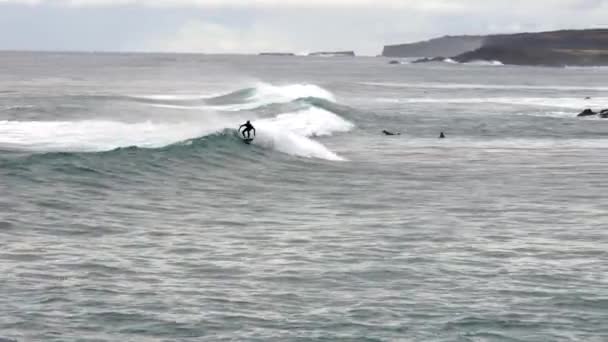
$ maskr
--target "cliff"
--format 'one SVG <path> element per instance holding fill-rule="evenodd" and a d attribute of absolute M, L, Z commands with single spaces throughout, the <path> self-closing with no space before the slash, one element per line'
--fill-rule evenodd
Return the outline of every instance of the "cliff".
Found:
<path fill-rule="evenodd" d="M 452 57 L 456 62 L 468 62 L 476 60 L 498 60 L 505 64 L 518 65 L 553 66 L 597 66 L 608 65 L 608 29 L 598 29 L 594 30 L 569 30 L 534 33 L 524 33 L 509 35 L 502 35 L 488 36 L 481 48 Z"/>
<path fill-rule="evenodd" d="M 608 49 L 608 29 L 588 29 L 586 30 L 566 30 L 532 33 L 525 33 L 494 35 L 486 36 L 483 47 L 496 46 L 508 48 L 521 48 L 552 49 L 589 50 L 604 49 Z"/>
<path fill-rule="evenodd" d="M 391 46 L 385 46 L 383 56 L 400 57 L 425 56 L 427 57 L 448 56 L 461 63 L 481 60 L 499 61 L 505 64 L 520 65 L 561 66 L 569 65 L 574 66 L 595 66 L 608 65 L 608 29 L 590 29 L 586 30 L 566 30 L 546 32 L 508 34 L 480 36 L 464 36 L 444 37 L 420 43 Z M 448 52 L 460 51 L 455 53 Z"/>
<path fill-rule="evenodd" d="M 461 54 L 465 52 L 477 49 L 481 47 L 485 36 L 444 36 L 446 37 L 437 38 L 426 41 L 408 44 L 390 45 L 385 46 L 381 56 L 392 57 L 426 57 L 449 56 L 453 56 Z"/>
<path fill-rule="evenodd" d="M 453 57 L 452 59 L 461 63 L 484 60 L 489 61 L 499 61 L 504 64 L 513 65 L 542 66 L 552 66 L 556 67 L 571 66 L 603 66 L 608 65 L 608 50 L 590 50 L 568 49 L 558 49 L 518 47 L 488 46 Z"/>

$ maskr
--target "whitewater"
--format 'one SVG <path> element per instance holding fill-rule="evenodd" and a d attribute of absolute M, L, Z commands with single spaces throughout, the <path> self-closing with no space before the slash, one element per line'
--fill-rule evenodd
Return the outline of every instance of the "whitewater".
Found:
<path fill-rule="evenodd" d="M 8 120 L 0 121 L 0 147 L 16 150 L 47 152 L 99 152 L 124 147 L 159 148 L 197 138 L 199 139 L 231 129 L 235 131 L 244 120 L 255 118 L 253 123 L 257 128 L 258 135 L 253 144 L 297 156 L 314 157 L 335 160 L 344 160 L 318 142 L 308 137 L 330 135 L 335 132 L 347 132 L 354 125 L 333 112 L 304 103 L 306 98 L 316 98 L 330 101 L 335 99 L 331 93 L 315 85 L 299 84 L 276 86 L 261 83 L 253 87 L 221 95 L 208 97 L 191 95 L 174 96 L 170 95 L 132 96 L 124 97 L 122 101 L 131 100 L 139 104 L 183 110 L 197 110 L 201 116 L 197 118 L 187 117 L 184 121 L 172 122 L 153 121 L 137 122 L 126 122 L 106 120 L 48 121 L 22 121 Z M 289 104 L 297 100 L 302 100 L 297 110 L 281 112 L 274 116 L 256 113 L 254 109 L 273 104 Z"/>
<path fill-rule="evenodd" d="M 608 119 L 575 116 L 586 107 L 598 111 L 608 107 L 605 68 L 554 68 L 514 67 L 496 62 L 407 64 L 389 64 L 389 59 L 195 55 L 2 52 L 0 82 L 0 273 L 0 341 L 605 341 L 608 337 L 608 217 L 605 178 L 608 168 Z M 252 145 L 244 144 L 236 129 L 249 119 L 257 132 Z M 385 136 L 383 129 L 400 135 Z"/>

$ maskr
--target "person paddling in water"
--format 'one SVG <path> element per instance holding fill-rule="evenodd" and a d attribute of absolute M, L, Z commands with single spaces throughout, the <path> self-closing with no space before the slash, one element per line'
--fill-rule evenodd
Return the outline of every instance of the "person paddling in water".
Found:
<path fill-rule="evenodd" d="M 245 127 L 241 133 L 244 139 L 250 139 L 250 131 L 254 130 L 253 131 L 254 136 L 256 135 L 256 131 L 254 127 L 251 124 L 249 120 L 247 122 L 239 127 L 239 133 L 241 130 L 241 128 Z M 245 135 L 246 133 L 247 135 L 247 136 Z"/>

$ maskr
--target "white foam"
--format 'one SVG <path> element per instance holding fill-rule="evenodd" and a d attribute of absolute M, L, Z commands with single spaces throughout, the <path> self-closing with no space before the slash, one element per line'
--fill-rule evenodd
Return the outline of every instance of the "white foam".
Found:
<path fill-rule="evenodd" d="M 86 152 L 105 151 L 121 147 L 135 146 L 147 148 L 154 148 L 166 146 L 178 142 L 201 137 L 227 129 L 234 129 L 246 119 L 235 114 L 221 115 L 209 109 L 213 108 L 238 111 L 275 103 L 286 103 L 299 98 L 312 97 L 335 101 L 334 96 L 328 91 L 316 85 L 310 84 L 293 84 L 278 86 L 259 82 L 246 103 L 222 106 L 184 105 L 177 103 L 156 103 L 150 105 L 167 108 L 193 110 L 203 110 L 206 114 L 196 119 L 189 118 L 182 122 L 153 122 L 129 123 L 106 120 L 60 121 L 0 121 L 0 148 L 36 151 Z M 310 138 L 349 130 L 353 127 L 351 123 L 328 111 L 314 107 L 297 112 L 280 114 L 273 118 L 256 120 L 250 117 L 252 113 L 246 114 L 256 128 L 258 136 L 253 143 L 286 153 L 299 156 L 338 160 L 342 158 Z M 208 98 L 213 95 L 189 94 L 164 94 L 160 95 L 131 96 L 133 97 L 160 100 L 188 100 Z"/>
<path fill-rule="evenodd" d="M 265 122 L 271 122 L 284 130 L 292 131 L 305 136 L 319 136 L 330 135 L 336 132 L 345 132 L 351 130 L 354 125 L 335 114 L 319 108 L 312 107 L 308 109 L 292 113 L 280 114 L 274 118 L 260 121 Z"/>
<path fill-rule="evenodd" d="M 324 99 L 330 101 L 336 101 L 332 93 L 314 84 L 294 84 L 279 86 L 263 83 L 258 83 L 254 88 L 253 94 L 247 99 L 247 103 L 213 106 L 214 109 L 218 109 L 230 111 L 238 111 L 251 109 L 266 105 L 277 103 L 287 103 L 300 98 L 312 97 Z"/>
<path fill-rule="evenodd" d="M 290 131 L 285 131 L 274 125 L 256 123 L 260 127 L 259 132 L 253 143 L 268 148 L 272 148 L 284 153 L 296 156 L 315 158 L 338 161 L 345 160 L 318 142 Z"/>
<path fill-rule="evenodd" d="M 86 152 L 105 151 L 121 147 L 136 146 L 150 148 L 161 147 L 180 141 L 212 133 L 222 129 L 224 125 L 220 123 L 200 125 L 189 122 L 185 123 L 157 123 L 151 122 L 131 123 L 97 120 L 86 120 L 84 121 L 0 121 L 0 146 L 20 150 L 51 152 Z"/>
<path fill-rule="evenodd" d="M 290 101 L 298 98 L 309 97 L 313 97 L 325 99 L 331 101 L 336 101 L 332 93 L 314 84 L 295 84 L 280 86 L 276 86 L 264 83 L 261 83 L 256 86 L 256 93 L 254 98 L 265 99 L 272 98 L 281 99 L 284 101 Z"/>
<path fill-rule="evenodd" d="M 503 66 L 505 65 L 501 62 L 497 60 L 490 60 L 492 61 L 484 60 L 477 60 L 465 63 L 462 63 L 466 65 L 485 66 Z"/>
<path fill-rule="evenodd" d="M 232 116 L 228 118 L 211 113 L 204 117 L 204 121 L 171 123 L 163 122 L 150 122 L 132 123 L 98 120 L 72 121 L 0 121 L 0 149 L 6 149 L 42 152 L 91 152 L 106 151 L 121 147 L 136 146 L 146 148 L 155 148 L 162 147 L 175 143 L 216 133 L 226 129 L 235 129 L 244 119 Z M 310 137 L 319 136 L 348 131 L 353 127 L 351 123 L 330 112 L 315 107 L 297 112 L 281 114 L 273 118 L 252 120 L 257 134 L 254 144 L 292 155 L 333 160 L 345 160 Z"/>
<path fill-rule="evenodd" d="M 344 159 L 309 137 L 328 135 L 338 132 L 345 132 L 351 129 L 354 125 L 338 116 L 322 109 L 315 108 L 299 111 L 300 112 L 281 114 L 274 118 L 260 120 L 253 123 L 259 133 L 254 141 L 255 144 L 259 144 L 266 147 L 271 147 L 288 154 L 307 157 L 312 157 L 330 160 L 344 160 Z"/>

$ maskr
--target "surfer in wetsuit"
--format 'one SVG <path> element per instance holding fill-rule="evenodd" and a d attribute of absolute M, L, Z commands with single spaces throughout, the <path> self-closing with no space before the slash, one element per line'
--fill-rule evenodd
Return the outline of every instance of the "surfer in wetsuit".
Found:
<path fill-rule="evenodd" d="M 239 133 L 241 129 L 241 128 L 245 127 L 245 128 L 241 133 L 243 137 L 243 138 L 250 139 L 250 131 L 253 130 L 254 136 L 256 135 L 256 131 L 254 127 L 251 124 L 249 120 L 247 122 L 239 127 Z M 245 132 L 248 135 L 246 136 L 245 137 Z"/>

